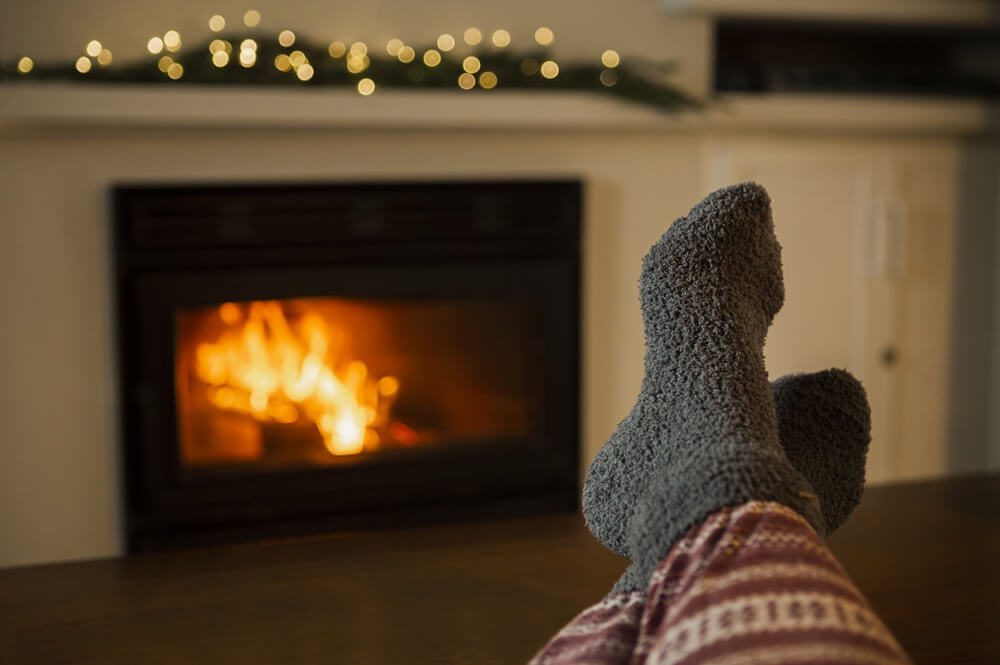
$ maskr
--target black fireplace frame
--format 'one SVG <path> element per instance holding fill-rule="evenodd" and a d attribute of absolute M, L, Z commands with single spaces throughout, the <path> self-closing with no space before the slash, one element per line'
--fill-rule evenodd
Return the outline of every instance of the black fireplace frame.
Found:
<path fill-rule="evenodd" d="M 579 490 L 579 347 L 582 184 L 578 181 L 386 182 L 291 185 L 124 185 L 113 188 L 113 231 L 126 541 L 129 553 L 253 539 L 279 538 L 319 532 L 576 510 Z M 413 297 L 430 294 L 449 297 L 514 296 L 534 299 L 543 313 L 545 418 L 541 436 L 533 440 L 493 442 L 468 453 L 452 453 L 408 459 L 406 466 L 390 462 L 260 474 L 193 478 L 182 472 L 178 456 L 174 379 L 174 309 L 237 300 L 318 296 L 369 297 Z"/>

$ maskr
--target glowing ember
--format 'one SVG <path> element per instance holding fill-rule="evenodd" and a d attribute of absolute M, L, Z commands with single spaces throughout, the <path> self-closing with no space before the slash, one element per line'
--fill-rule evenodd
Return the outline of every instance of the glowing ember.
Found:
<path fill-rule="evenodd" d="M 245 305 L 226 303 L 219 307 L 218 315 L 229 328 L 213 343 L 206 342 L 197 345 L 195 366 L 199 379 L 208 385 L 207 397 L 219 409 L 246 414 L 261 422 L 291 423 L 306 419 L 317 427 L 329 452 L 334 455 L 353 455 L 379 445 L 378 430 L 388 422 L 391 406 L 400 388 L 400 382 L 393 376 L 371 377 L 365 364 L 347 357 L 343 349 L 344 335 L 336 329 L 331 330 L 321 316 L 306 314 L 291 325 L 278 301 L 256 301 Z"/>

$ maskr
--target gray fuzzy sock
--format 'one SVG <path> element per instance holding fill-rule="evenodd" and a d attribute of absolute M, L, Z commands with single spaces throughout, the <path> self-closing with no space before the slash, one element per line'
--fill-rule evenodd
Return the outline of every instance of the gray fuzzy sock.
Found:
<path fill-rule="evenodd" d="M 789 461 L 809 482 L 817 494 L 828 535 L 841 526 L 859 503 L 864 489 L 866 457 L 871 438 L 870 409 L 865 391 L 860 382 L 845 370 L 832 369 L 815 373 L 786 376 L 773 383 L 772 388 L 778 419 L 780 440 Z"/>
<path fill-rule="evenodd" d="M 818 498 L 828 534 L 839 528 L 858 504 L 864 488 L 865 460 L 870 439 L 870 411 L 865 392 L 860 382 L 844 370 L 832 369 L 809 374 L 788 375 L 772 383 L 771 387 L 778 419 L 780 440 L 789 461 L 813 487 Z M 611 594 L 645 588 L 648 580 L 642 578 L 635 566 L 630 566 L 614 586 Z M 622 468 L 601 473 L 598 477 L 607 478 L 622 473 Z M 620 515 L 620 519 L 631 519 Z"/>
<path fill-rule="evenodd" d="M 770 385 L 777 415 L 780 442 L 790 462 L 814 488 L 830 533 L 836 529 L 855 508 L 863 490 L 865 457 L 870 439 L 870 413 L 864 389 L 854 377 L 844 370 L 831 369 L 815 373 L 784 376 Z M 601 449 L 589 467 L 583 493 L 583 511 L 589 529 L 601 543 L 622 556 L 627 556 L 626 535 L 637 500 L 647 486 L 651 472 L 649 461 L 655 457 L 654 447 L 660 443 L 655 439 L 628 435 L 649 430 L 648 426 L 626 429 L 622 426 Z M 656 417 L 647 409 L 642 415 L 647 418 Z"/>
<path fill-rule="evenodd" d="M 720 508 L 753 499 L 777 501 L 799 512 L 822 534 L 827 528 L 811 486 L 787 459 L 779 443 L 777 417 L 764 366 L 763 347 L 767 329 L 783 301 L 780 248 L 774 235 L 768 196 L 758 185 L 742 184 L 715 192 L 670 227 L 644 259 L 640 288 L 646 336 L 646 372 L 634 414 L 645 417 L 626 419 L 616 436 L 657 441 L 644 462 L 652 470 L 645 492 L 638 501 L 628 531 L 627 552 L 644 580 L 684 530 Z"/>

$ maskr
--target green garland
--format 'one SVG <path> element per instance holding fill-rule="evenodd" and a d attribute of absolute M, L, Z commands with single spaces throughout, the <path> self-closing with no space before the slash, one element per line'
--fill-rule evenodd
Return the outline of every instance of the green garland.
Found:
<path fill-rule="evenodd" d="M 379 88 L 445 90 L 457 90 L 459 77 L 464 73 L 463 61 L 469 54 L 478 57 L 481 68 L 478 73 L 491 72 L 496 76 L 496 89 L 581 91 L 605 95 L 653 107 L 665 112 L 700 108 L 703 104 L 667 82 L 671 66 L 642 60 L 626 60 L 612 68 L 586 63 L 559 63 L 558 76 L 545 79 L 538 70 L 538 65 L 551 58 L 546 49 L 515 53 L 509 49 L 479 48 L 458 56 L 446 51 L 436 67 L 427 66 L 420 57 L 427 49 L 417 49 L 412 62 L 403 62 L 397 57 L 366 53 L 367 68 L 357 73 L 349 72 L 346 65 L 347 56 L 331 57 L 327 47 L 299 38 L 293 47 L 286 48 L 279 46 L 277 35 L 251 34 L 256 43 L 256 65 L 244 68 L 239 62 L 239 45 L 247 35 L 218 35 L 196 47 L 165 55 L 184 69 L 180 80 L 172 80 L 158 65 L 163 55 L 154 55 L 137 62 L 120 65 L 99 66 L 95 61 L 88 73 L 80 73 L 73 62 L 33 64 L 29 73 L 20 73 L 17 62 L 0 62 L 0 81 L 10 83 L 33 80 L 126 83 L 196 84 L 203 85 L 320 86 L 356 89 L 361 78 L 371 79 Z M 275 57 L 301 51 L 312 70 L 312 77 L 301 81 L 294 70 L 280 71 L 275 65 Z M 227 65 L 221 68 L 213 64 L 210 46 L 215 39 L 228 41 L 234 50 Z M 492 93 L 477 84 L 470 92 Z"/>

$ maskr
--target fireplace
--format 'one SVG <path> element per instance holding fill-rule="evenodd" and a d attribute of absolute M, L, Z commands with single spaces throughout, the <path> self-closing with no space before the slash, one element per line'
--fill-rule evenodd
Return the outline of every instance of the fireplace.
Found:
<path fill-rule="evenodd" d="M 390 183 L 289 186 L 161 187 L 128 186 L 115 188 L 115 247 L 127 543 L 130 552 L 338 530 L 575 509 L 578 491 L 578 356 L 580 225 L 580 183 L 546 182 Z"/>

